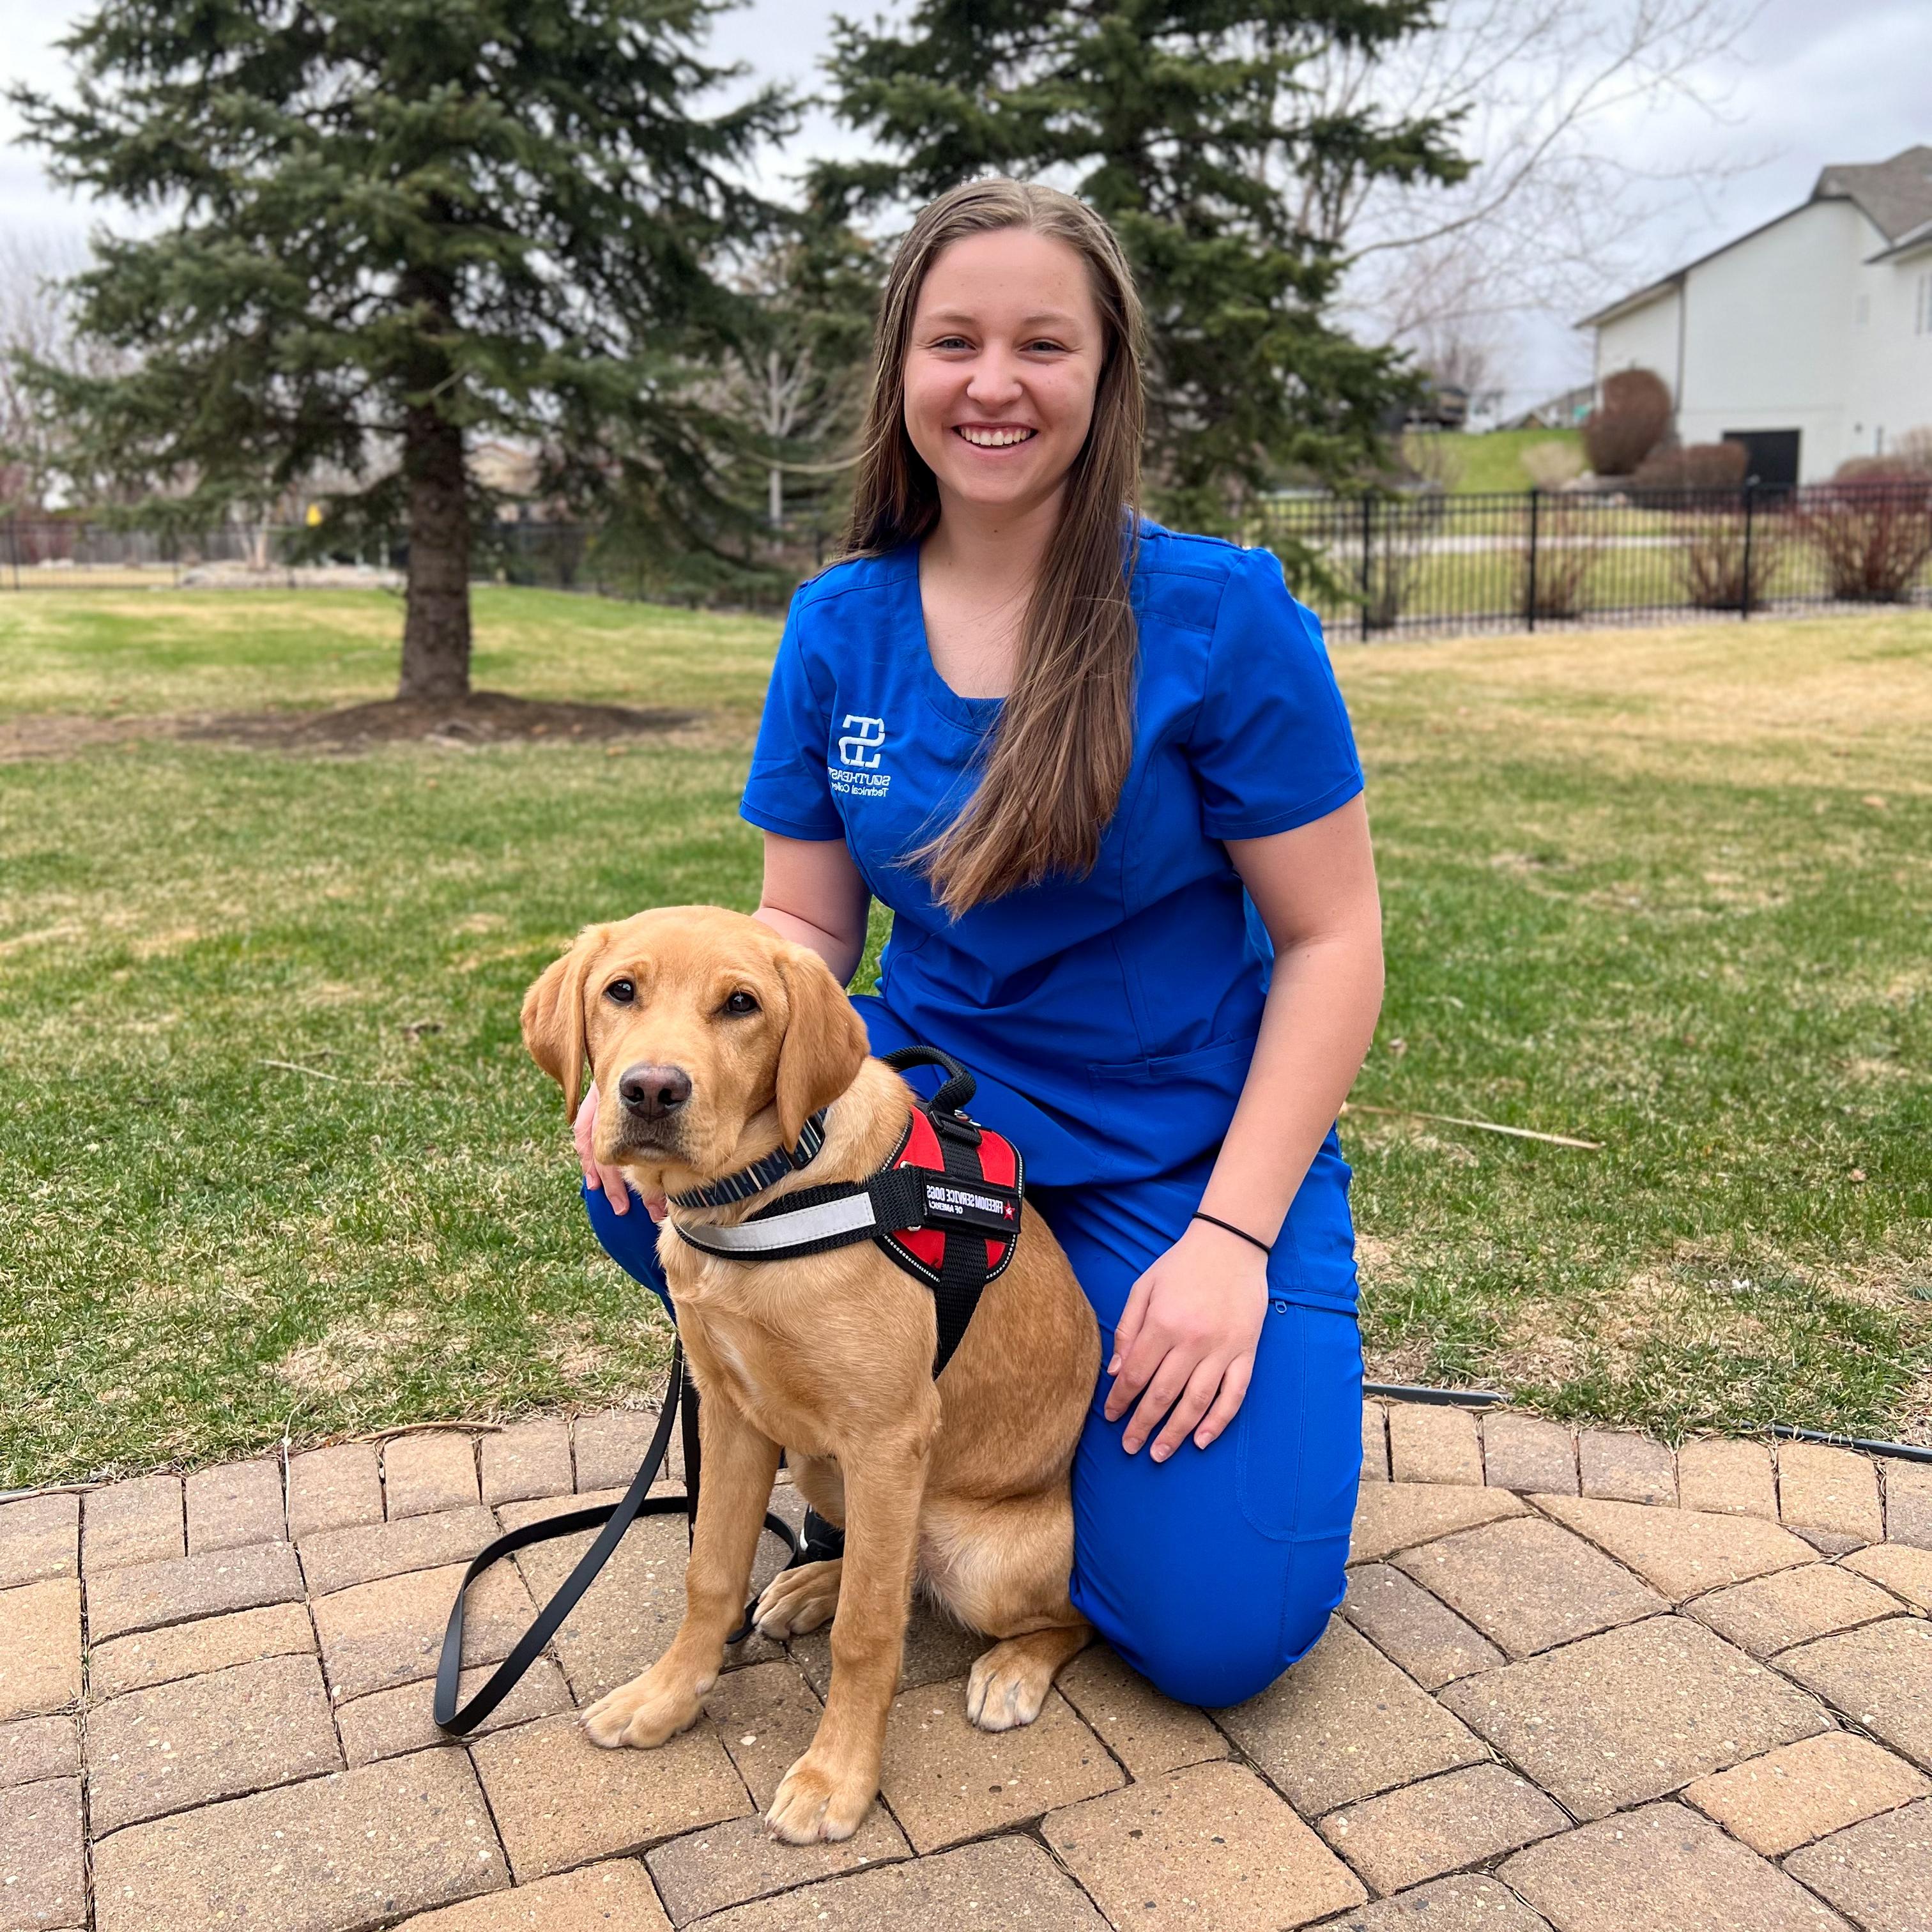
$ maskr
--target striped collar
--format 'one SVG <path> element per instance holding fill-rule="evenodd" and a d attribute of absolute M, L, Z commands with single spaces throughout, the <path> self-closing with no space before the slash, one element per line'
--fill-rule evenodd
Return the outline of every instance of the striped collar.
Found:
<path fill-rule="evenodd" d="M 694 1189 L 668 1196 L 671 1204 L 681 1208 L 719 1207 L 751 1197 L 791 1172 L 803 1169 L 823 1148 L 828 1106 L 818 1110 L 806 1120 L 796 1145 L 788 1150 L 782 1146 L 744 1168 Z"/>

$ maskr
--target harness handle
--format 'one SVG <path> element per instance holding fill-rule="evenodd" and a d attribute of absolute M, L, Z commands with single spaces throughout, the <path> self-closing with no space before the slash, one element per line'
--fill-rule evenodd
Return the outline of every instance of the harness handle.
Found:
<path fill-rule="evenodd" d="M 917 1064 L 933 1064 L 942 1067 L 950 1076 L 932 1096 L 928 1106 L 950 1126 L 956 1118 L 964 1121 L 963 1108 L 977 1090 L 976 1078 L 959 1060 L 943 1050 L 922 1042 L 878 1057 L 898 1071 Z M 976 1131 L 970 1137 L 977 1142 Z"/>

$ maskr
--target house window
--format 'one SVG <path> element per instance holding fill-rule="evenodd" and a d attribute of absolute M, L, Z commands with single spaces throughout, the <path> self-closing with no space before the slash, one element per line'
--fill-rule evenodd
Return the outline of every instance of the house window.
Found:
<path fill-rule="evenodd" d="M 1922 334 L 1932 334 L 1932 272 L 1918 276 L 1916 286 L 1915 312 L 1915 332 Z"/>

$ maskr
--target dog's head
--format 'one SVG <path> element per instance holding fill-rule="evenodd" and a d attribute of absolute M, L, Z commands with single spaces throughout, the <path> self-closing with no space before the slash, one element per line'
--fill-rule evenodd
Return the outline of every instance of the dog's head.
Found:
<path fill-rule="evenodd" d="M 850 1086 L 869 1051 L 865 1026 L 821 956 L 755 920 L 722 908 L 700 905 L 658 908 L 620 922 L 590 926 L 528 990 L 521 1011 L 524 1037 L 533 1059 L 562 1088 L 567 1112 L 575 1114 L 586 1061 L 600 1093 L 593 1139 L 598 1160 L 642 1172 L 650 1185 L 680 1189 L 734 1170 L 778 1145 L 794 1146 L 809 1116 Z"/>

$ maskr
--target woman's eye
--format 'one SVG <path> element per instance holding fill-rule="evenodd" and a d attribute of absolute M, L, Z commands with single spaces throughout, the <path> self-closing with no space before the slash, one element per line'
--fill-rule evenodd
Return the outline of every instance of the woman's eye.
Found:
<path fill-rule="evenodd" d="M 728 996 L 723 1006 L 722 1010 L 728 1013 L 740 1016 L 755 1012 L 759 1010 L 758 1002 L 752 994 L 742 991 L 735 991 Z"/>
<path fill-rule="evenodd" d="M 627 1005 L 634 1003 L 636 990 L 634 982 L 628 979 L 621 978 L 610 982 L 604 990 L 604 997 L 616 1004 Z"/>

